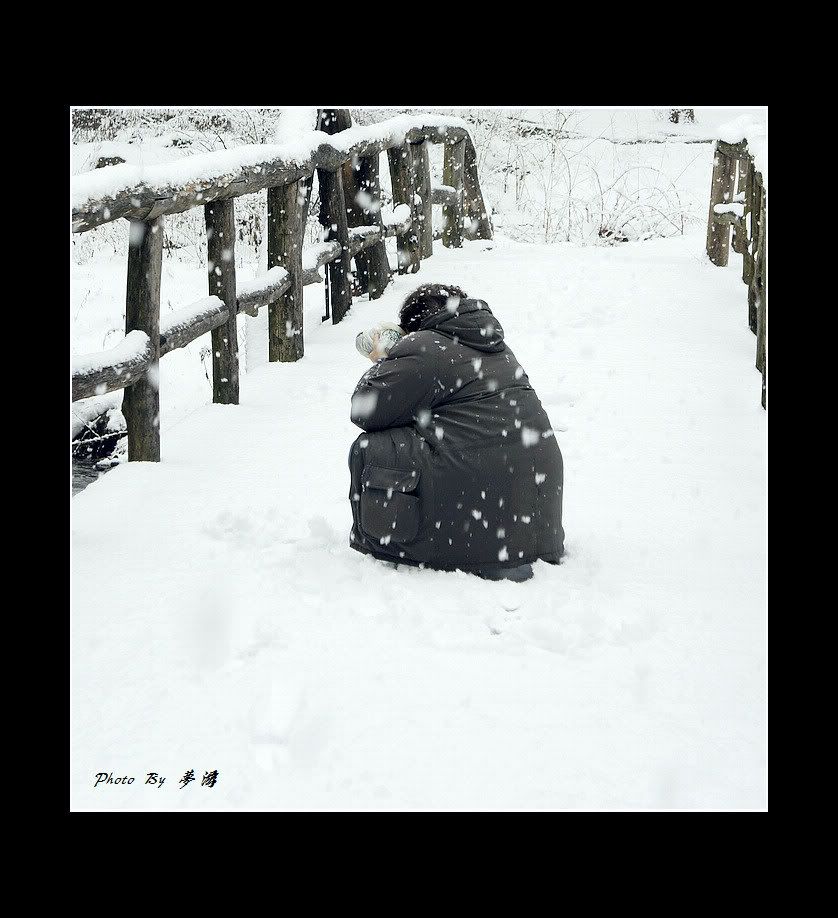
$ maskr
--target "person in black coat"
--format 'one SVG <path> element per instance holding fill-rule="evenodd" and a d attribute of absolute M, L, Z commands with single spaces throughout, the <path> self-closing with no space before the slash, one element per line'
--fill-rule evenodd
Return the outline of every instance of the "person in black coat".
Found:
<path fill-rule="evenodd" d="M 531 564 L 538 559 L 557 565 L 565 549 L 562 522 L 563 460 L 548 417 L 523 368 L 505 342 L 502 326 L 485 301 L 470 298 L 456 286 L 431 284 L 416 289 L 401 306 L 399 324 L 406 333 L 384 356 L 375 350 L 370 356 L 376 363 L 359 380 L 351 399 L 351 420 L 365 431 L 353 442 L 349 458 L 353 523 L 349 542 L 354 549 L 387 561 L 445 570 L 458 569 L 491 578 L 525 579 L 532 574 Z"/>

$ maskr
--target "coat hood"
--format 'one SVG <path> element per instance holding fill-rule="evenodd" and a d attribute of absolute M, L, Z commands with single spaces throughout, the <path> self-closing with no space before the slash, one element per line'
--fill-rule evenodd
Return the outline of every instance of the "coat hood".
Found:
<path fill-rule="evenodd" d="M 434 330 L 476 350 L 489 353 L 495 353 L 505 349 L 504 332 L 498 319 L 494 316 L 486 302 L 482 300 L 467 298 L 460 301 L 453 312 L 446 307 L 428 318 L 422 324 L 420 330 Z"/>

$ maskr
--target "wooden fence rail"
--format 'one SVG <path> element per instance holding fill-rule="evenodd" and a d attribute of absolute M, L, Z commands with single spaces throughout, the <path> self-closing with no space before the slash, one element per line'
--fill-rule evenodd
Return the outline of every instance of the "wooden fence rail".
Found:
<path fill-rule="evenodd" d="M 716 142 L 708 219 L 706 251 L 713 264 L 724 267 L 728 264 L 730 247 L 743 258 L 742 279 L 748 286 L 748 325 L 756 337 L 756 368 L 762 374 L 761 405 L 766 408 L 766 385 L 767 369 L 766 346 L 767 320 L 767 277 L 766 254 L 767 228 L 767 196 L 763 175 L 756 166 L 746 139 L 738 143 Z"/>
<path fill-rule="evenodd" d="M 160 461 L 159 359 L 209 332 L 212 336 L 213 402 L 239 404 L 237 314 L 269 307 L 268 360 L 294 362 L 304 355 L 302 287 L 325 281 L 320 268 L 327 268 L 332 322 L 340 322 L 352 304 L 353 289 L 379 298 L 392 277 L 383 240 L 396 237 L 399 273 L 415 273 L 433 252 L 432 204 L 441 204 L 444 212 L 443 245 L 460 248 L 463 239 L 492 238 L 492 227 L 481 193 L 473 144 L 464 122 L 449 118 L 400 116 L 370 127 L 353 127 L 347 110 L 319 110 L 317 129 L 292 146 L 253 146 L 192 157 L 176 163 L 147 168 L 141 180 L 133 166 L 109 166 L 74 178 L 72 231 L 79 234 L 120 218 L 130 221 L 125 339 L 109 351 L 73 359 L 72 392 L 73 401 L 125 388 L 123 411 L 128 428 L 128 461 Z M 208 296 L 160 319 L 160 290 L 165 216 L 203 206 L 208 244 Z M 268 273 L 252 282 L 236 280 L 234 198 L 267 189 Z M 303 248 L 313 173 L 318 175 L 323 243 Z M 428 143 L 444 144 L 444 186 L 432 186 L 428 151 Z M 393 191 L 393 210 L 383 210 L 379 178 L 379 156 L 387 153 Z"/>

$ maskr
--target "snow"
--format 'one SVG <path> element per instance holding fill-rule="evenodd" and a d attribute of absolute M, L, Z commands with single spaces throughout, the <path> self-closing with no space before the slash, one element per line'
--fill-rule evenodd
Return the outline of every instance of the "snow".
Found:
<path fill-rule="evenodd" d="M 469 128 L 462 118 L 419 113 L 415 115 L 400 115 L 369 126 L 355 126 L 334 136 L 313 130 L 295 134 L 294 128 L 302 126 L 297 121 L 283 127 L 281 117 L 277 127 L 283 142 L 275 144 L 252 144 L 183 157 L 167 162 L 144 165 L 124 163 L 74 175 L 71 181 L 71 205 L 73 209 L 82 209 L 90 202 L 115 197 L 122 193 L 148 188 L 167 189 L 174 186 L 194 186 L 203 183 L 224 183 L 230 181 L 244 170 L 263 166 L 266 162 L 282 162 L 290 167 L 305 165 L 323 143 L 341 151 L 347 151 L 355 144 L 363 141 L 382 140 L 398 145 L 403 143 L 406 133 L 413 128 L 421 126 L 442 128 L 449 127 Z"/>
<path fill-rule="evenodd" d="M 380 232 L 380 227 L 372 225 L 370 226 L 365 226 L 353 227 L 349 229 L 349 236 L 358 239 L 362 239 L 371 236 L 377 236 Z"/>
<path fill-rule="evenodd" d="M 225 308 L 223 301 L 218 297 L 213 295 L 201 299 L 191 304 L 169 313 L 161 318 L 160 325 L 160 335 L 169 337 L 175 331 L 192 326 L 199 317 L 211 310 Z M 243 284 L 237 284 L 237 293 L 241 296 Z"/>
<path fill-rule="evenodd" d="M 148 351 L 150 347 L 150 339 L 146 333 L 139 331 L 131 331 L 120 342 L 110 349 L 96 353 L 72 356 L 72 375 L 95 373 L 109 367 L 127 363 L 142 358 Z"/>
<path fill-rule="evenodd" d="M 119 409 L 122 399 L 122 390 L 99 396 L 94 396 L 86 399 L 82 399 L 72 403 L 70 413 L 71 427 L 70 440 L 75 439 L 85 427 L 94 422 L 98 417 L 111 411 Z"/>
<path fill-rule="evenodd" d="M 748 144 L 748 149 L 753 157 L 756 170 L 762 174 L 763 185 L 767 188 L 768 182 L 767 127 L 765 118 L 748 113 L 744 113 L 719 126 L 718 131 L 718 137 L 723 141 L 734 144 L 746 140 Z"/>
<path fill-rule="evenodd" d="M 533 446 L 537 444 L 541 438 L 541 435 L 539 431 L 534 429 L 528 428 L 525 426 L 521 428 L 521 439 L 524 446 L 527 447 Z"/>
<path fill-rule="evenodd" d="M 411 210 L 408 204 L 405 203 L 396 205 L 394 208 L 383 207 L 381 211 L 381 215 L 382 221 L 385 227 L 390 227 L 400 225 L 411 218 Z"/>
<path fill-rule="evenodd" d="M 72 149 L 71 171 L 73 175 L 90 172 L 95 169 L 97 161 L 104 157 L 108 158 L 119 157 L 128 165 L 136 166 L 151 165 L 169 162 L 193 154 L 189 147 L 173 145 L 173 137 L 168 135 L 158 137 L 148 136 L 139 141 L 105 141 L 74 143 Z"/>
<path fill-rule="evenodd" d="M 328 261 L 340 254 L 340 243 L 336 241 L 328 241 L 304 247 L 301 255 L 302 267 L 304 271 L 312 270 L 323 266 L 324 260 Z"/>
<path fill-rule="evenodd" d="M 282 285 L 289 276 L 287 270 L 279 266 L 275 266 L 266 272 L 250 280 L 240 280 L 238 275 L 236 279 L 236 289 L 237 297 L 242 297 L 260 293 L 273 287 Z"/>
<path fill-rule="evenodd" d="M 766 126 L 764 121 L 748 113 L 744 113 L 719 126 L 718 131 L 718 139 L 733 145 L 747 139 L 749 146 L 752 141 L 756 141 L 766 135 Z"/>
<path fill-rule="evenodd" d="M 106 412 L 106 419 L 105 430 L 111 432 L 127 430 L 127 424 L 124 416 L 119 407 L 111 407 Z"/>
<path fill-rule="evenodd" d="M 289 106 L 289 107 L 280 108 L 273 140 L 278 144 L 295 141 L 301 135 L 312 131 L 317 121 L 317 107 Z"/>
<path fill-rule="evenodd" d="M 755 169 L 762 174 L 763 185 L 767 190 L 768 184 L 768 148 L 767 139 L 752 146 L 752 152 L 754 159 Z"/>
<path fill-rule="evenodd" d="M 255 144 L 238 146 L 232 149 L 192 155 L 174 161 L 145 166 L 123 164 L 110 166 L 73 176 L 71 182 L 71 204 L 74 209 L 81 209 L 89 202 L 117 196 L 122 193 L 146 187 L 164 189 L 174 186 L 182 186 L 229 181 L 248 168 L 259 167 L 271 160 L 282 161 L 289 166 L 302 165 L 311 157 L 312 145 L 306 138 L 280 145 Z"/>
<path fill-rule="evenodd" d="M 737 202 L 731 202 L 727 203 L 722 203 L 714 205 L 714 213 L 719 214 L 733 214 L 738 217 L 744 216 L 744 204 Z"/>
<path fill-rule="evenodd" d="M 454 116 L 445 116 L 429 113 L 418 112 L 409 114 L 399 115 L 367 126 L 357 125 L 333 135 L 320 135 L 320 132 L 312 132 L 326 138 L 328 143 L 340 150 L 349 151 L 355 144 L 366 141 L 383 141 L 395 146 L 403 145 L 407 133 L 412 129 L 419 127 L 434 128 L 461 128 L 469 130 L 469 124 L 464 119 Z"/>
<path fill-rule="evenodd" d="M 766 424 L 738 260 L 723 270 L 706 262 L 701 228 L 687 236 L 607 247 L 466 242 L 460 251 L 437 246 L 417 277 L 399 276 L 379 301 L 356 300 L 342 324 L 321 323 L 323 288 L 305 288 L 306 356 L 297 364 L 265 364 L 242 375 L 240 406 L 204 405 L 172 421 L 166 407 L 180 397 L 175 385 L 161 385 L 162 463 L 124 463 L 91 485 L 72 502 L 72 808 L 80 810 L 762 808 L 766 805 Z M 349 395 L 366 367 L 353 346 L 358 330 L 396 317 L 399 303 L 419 282 L 456 283 L 490 304 L 548 413 L 565 458 L 566 560 L 558 567 L 536 564 L 534 579 L 520 584 L 481 581 L 466 574 L 394 569 L 349 549 L 348 448 L 359 432 L 349 421 Z M 132 786 L 92 786 L 102 771 L 137 776 Z M 168 778 L 161 789 L 141 783 L 152 770 Z M 177 781 L 191 767 L 200 780 L 181 791 Z M 200 787 L 202 773 L 219 770 L 215 788 Z"/>

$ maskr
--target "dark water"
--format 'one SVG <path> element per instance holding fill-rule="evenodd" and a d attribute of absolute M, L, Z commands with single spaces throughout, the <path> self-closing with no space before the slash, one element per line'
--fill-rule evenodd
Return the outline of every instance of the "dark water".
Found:
<path fill-rule="evenodd" d="M 72 481 L 72 492 L 73 496 L 79 493 L 109 470 L 109 467 L 99 469 L 93 466 L 74 462 L 72 470 L 73 474 Z"/>

